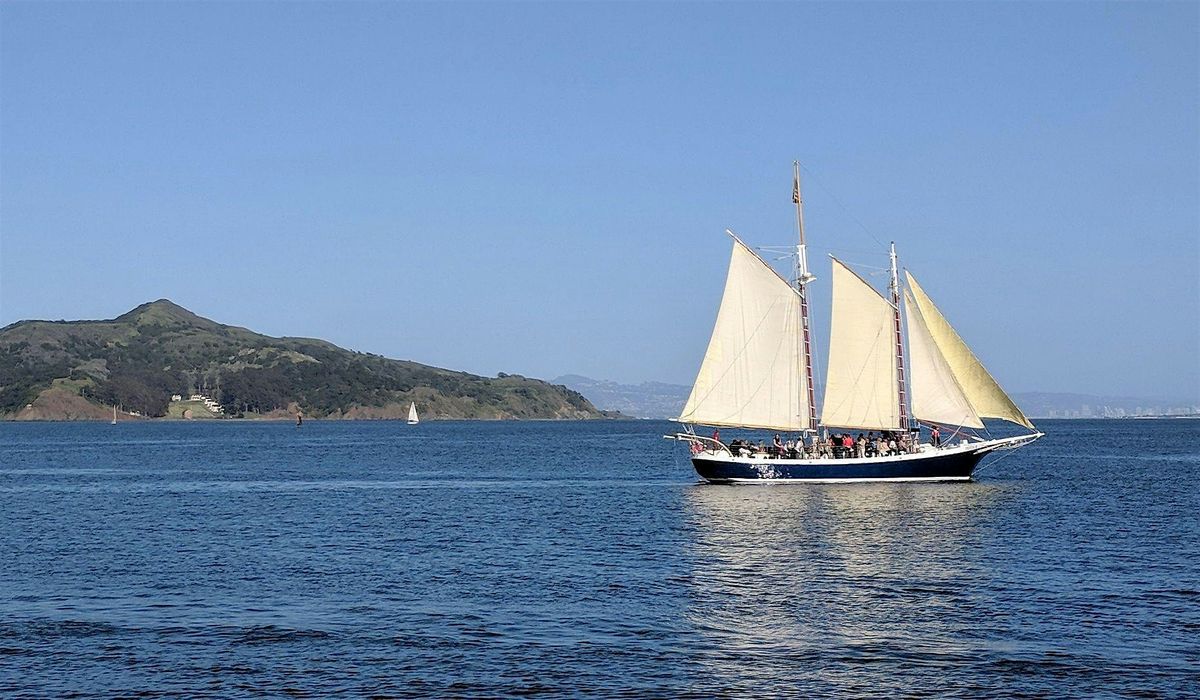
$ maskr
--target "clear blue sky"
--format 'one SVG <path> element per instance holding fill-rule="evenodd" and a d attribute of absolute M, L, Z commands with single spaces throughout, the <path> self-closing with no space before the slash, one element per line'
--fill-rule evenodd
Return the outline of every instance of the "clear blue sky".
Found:
<path fill-rule="evenodd" d="M 163 296 L 213 319 L 273 334 L 321 337 L 354 349 L 486 374 L 505 371 L 549 378 L 568 371 L 616 380 L 691 383 L 704 349 L 723 284 L 730 226 L 755 246 L 792 242 L 790 162 L 804 161 L 808 232 L 818 266 L 817 307 L 828 308 L 828 250 L 853 262 L 885 264 L 885 241 L 896 239 L 901 257 L 1006 388 L 1200 399 L 1200 8 L 1196 3 L 944 4 L 592 4 L 4 3 L 0 7 L 0 325 L 26 318 L 106 318 Z M 824 310 L 818 316 L 818 348 L 825 346 Z"/>

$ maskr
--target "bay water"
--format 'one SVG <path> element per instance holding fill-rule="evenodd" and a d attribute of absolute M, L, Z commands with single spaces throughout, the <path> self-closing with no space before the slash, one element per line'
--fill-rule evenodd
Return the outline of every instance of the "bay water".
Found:
<path fill-rule="evenodd" d="M 541 694 L 642 697 L 1153 696 L 1179 697 L 1200 693 L 1200 421 L 1192 420 L 1041 421 L 1045 439 L 985 464 L 973 483 L 716 486 L 698 482 L 682 445 L 661 440 L 675 425 L 656 421 L 538 422 L 305 422 L 171 422 L 0 424 L 0 697 L 265 696 L 485 697 Z"/>

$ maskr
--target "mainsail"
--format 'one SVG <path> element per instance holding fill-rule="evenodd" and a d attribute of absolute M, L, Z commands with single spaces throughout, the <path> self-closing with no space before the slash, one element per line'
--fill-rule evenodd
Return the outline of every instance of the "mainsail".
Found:
<path fill-rule="evenodd" d="M 980 428 L 984 427 L 954 376 L 953 371 L 939 349 L 919 309 L 914 302 L 911 291 L 905 289 L 905 308 L 908 332 L 910 392 L 913 416 L 917 419 L 929 423 Z"/>
<path fill-rule="evenodd" d="M 906 272 L 907 281 L 921 324 L 927 331 L 928 338 L 943 360 L 963 396 L 977 416 L 1003 419 L 1036 430 L 1033 425 L 1001 388 L 942 315 L 911 274 Z M 918 418 L 926 418 L 937 423 L 933 417 L 924 416 L 916 410 L 919 391 L 930 391 L 930 384 L 918 385 L 914 377 L 913 391 L 914 413 Z M 913 342 L 912 315 L 910 311 L 910 346 Z"/>
<path fill-rule="evenodd" d="M 833 259 L 833 299 L 827 381 L 823 405 L 822 422 L 825 426 L 877 430 L 896 430 L 901 424 L 896 351 L 894 341 L 894 325 L 893 306 L 870 285 L 839 260 Z"/>
<path fill-rule="evenodd" d="M 800 297 L 794 288 L 735 236 L 725 288 L 715 326 L 697 378 L 679 420 L 688 423 L 795 431 L 813 428 L 806 398 L 807 389 L 800 345 L 801 321 Z"/>

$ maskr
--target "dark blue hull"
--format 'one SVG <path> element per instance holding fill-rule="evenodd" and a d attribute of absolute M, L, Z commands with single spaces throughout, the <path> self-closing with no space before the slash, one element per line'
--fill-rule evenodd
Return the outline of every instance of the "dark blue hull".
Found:
<path fill-rule="evenodd" d="M 692 457 L 693 465 L 700 476 L 711 482 L 722 483 L 746 481 L 954 481 L 968 480 L 987 450 L 956 450 L 951 452 L 866 459 L 787 460 L 769 459 L 752 460 L 732 458 L 726 453 L 703 453 Z"/>

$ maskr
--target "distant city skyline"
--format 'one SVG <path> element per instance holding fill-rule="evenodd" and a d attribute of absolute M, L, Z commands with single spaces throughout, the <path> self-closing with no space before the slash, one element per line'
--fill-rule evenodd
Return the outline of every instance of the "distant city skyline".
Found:
<path fill-rule="evenodd" d="M 827 342 L 829 251 L 868 274 L 885 265 L 888 241 L 1006 390 L 1200 400 L 1200 6 L 1193 3 L 1085 4 L 264 4 L 9 3 L 0 4 L 0 326 L 28 318 L 110 318 L 164 296 L 205 317 L 275 335 L 319 337 L 352 349 L 487 375 L 505 372 L 548 378 L 571 373 L 621 382 L 692 383 L 723 287 L 730 227 L 755 247 L 794 242 L 790 163 L 803 161 L 807 229 L 815 271 L 815 348 L 822 356 Z"/>

